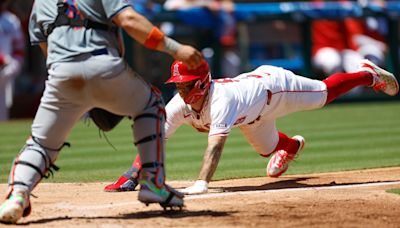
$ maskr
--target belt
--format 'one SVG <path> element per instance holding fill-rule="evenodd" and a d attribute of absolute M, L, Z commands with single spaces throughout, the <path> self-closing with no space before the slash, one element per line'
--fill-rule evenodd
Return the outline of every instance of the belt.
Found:
<path fill-rule="evenodd" d="M 101 48 L 103 49 L 98 49 L 91 52 L 91 53 L 93 56 L 102 55 L 107 55 L 108 53 L 108 52 L 107 48 Z"/>

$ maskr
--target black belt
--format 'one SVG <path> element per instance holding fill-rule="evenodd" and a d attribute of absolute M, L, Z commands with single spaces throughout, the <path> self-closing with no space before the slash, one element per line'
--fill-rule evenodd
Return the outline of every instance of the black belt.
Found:
<path fill-rule="evenodd" d="M 101 49 L 95 50 L 90 53 L 95 56 L 100 55 L 107 55 L 108 53 L 108 52 L 107 48 L 103 48 Z"/>

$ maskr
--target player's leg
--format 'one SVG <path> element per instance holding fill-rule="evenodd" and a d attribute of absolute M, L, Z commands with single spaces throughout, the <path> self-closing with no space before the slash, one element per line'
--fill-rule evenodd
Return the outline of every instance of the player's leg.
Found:
<path fill-rule="evenodd" d="M 165 148 L 164 141 L 165 133 L 164 129 L 165 117 L 165 111 L 163 102 L 160 93 L 153 89 L 148 107 L 141 113 L 134 117 L 134 123 L 133 132 L 134 130 L 135 143 L 140 153 L 140 158 L 142 165 L 142 169 L 140 173 L 140 180 L 139 182 L 141 186 L 138 198 L 141 201 L 146 204 L 153 203 L 160 203 L 162 207 L 171 206 L 183 207 L 183 195 L 165 184 L 164 161 L 164 154 Z"/>
<path fill-rule="evenodd" d="M 240 129 L 245 137 L 252 146 L 261 156 L 266 157 L 271 156 L 269 155 L 274 154 L 271 158 L 268 164 L 267 169 L 267 175 L 273 177 L 277 177 L 281 175 L 288 169 L 288 165 L 294 158 L 298 156 L 301 150 L 303 149 L 305 141 L 303 137 L 299 136 L 295 136 L 291 138 L 281 132 L 277 132 L 275 121 L 266 120 L 261 118 L 261 120 L 251 125 L 245 126 L 241 126 Z"/>
<path fill-rule="evenodd" d="M 271 158 L 268 164 L 267 169 L 267 175 L 271 177 L 278 177 L 282 175 L 288 168 L 289 163 L 296 158 L 304 147 L 305 143 L 305 139 L 300 135 L 296 135 L 290 138 L 282 132 L 279 132 L 279 141 L 277 145 L 274 150 L 275 154 Z"/>
<path fill-rule="evenodd" d="M 104 191 L 109 192 L 130 191 L 134 191 L 136 187 L 139 183 L 138 184 L 138 179 L 140 172 L 141 166 L 140 157 L 141 156 L 137 155 L 135 160 L 132 164 L 132 165 L 124 174 L 120 176 L 118 180 L 113 183 L 106 186 L 105 185 Z"/>
<path fill-rule="evenodd" d="M 183 194 L 178 193 L 172 188 L 165 184 L 164 161 L 164 154 L 165 150 L 164 141 L 164 132 L 165 114 L 164 105 L 160 93 L 153 89 L 138 75 L 132 71 L 128 66 L 118 77 L 110 79 L 98 86 L 105 90 L 112 88 L 112 93 L 107 94 L 111 97 L 103 97 L 103 100 L 108 100 L 108 102 L 103 102 L 103 108 L 107 110 L 111 110 L 115 113 L 121 115 L 131 116 L 134 122 L 133 127 L 134 143 L 138 150 L 142 167 L 139 178 L 139 182 L 141 186 L 138 197 L 140 201 L 147 203 L 159 203 L 163 206 L 183 206 Z M 120 102 L 111 102 L 116 100 Z"/>
<path fill-rule="evenodd" d="M 358 71 L 353 73 L 338 73 L 334 74 L 323 80 L 327 87 L 328 94 L 326 103 L 330 103 L 338 97 L 348 92 L 352 89 L 358 86 L 371 86 L 374 90 L 378 91 L 379 90 L 389 95 L 393 96 L 397 94 L 399 90 L 399 86 L 397 81 L 393 74 L 389 72 L 384 70 L 373 63 L 367 60 L 363 60 L 360 64 Z"/>
<path fill-rule="evenodd" d="M 80 105 L 76 105 L 65 100 L 60 100 L 61 97 L 65 97 L 66 93 L 61 96 L 61 92 L 59 81 L 49 80 L 46 85 L 46 88 L 32 126 L 32 137 L 27 140 L 26 144 L 14 161 L 14 164 L 11 170 L 8 183 L 9 183 L 8 193 L 5 201 L 0 208 L 0 221 L 7 223 L 14 223 L 23 216 L 28 216 L 31 208 L 29 198 L 30 193 L 43 177 L 47 177 L 57 168 L 54 164 L 60 151 L 64 145 L 64 141 L 74 124 L 82 115 L 85 111 Z"/>
<path fill-rule="evenodd" d="M 367 72 L 356 72 L 354 73 L 338 73 L 334 74 L 323 80 L 327 87 L 327 99 L 326 104 L 330 103 L 338 97 L 348 92 L 354 88 L 358 86 L 370 86 L 373 82 L 373 78 L 371 73 Z"/>

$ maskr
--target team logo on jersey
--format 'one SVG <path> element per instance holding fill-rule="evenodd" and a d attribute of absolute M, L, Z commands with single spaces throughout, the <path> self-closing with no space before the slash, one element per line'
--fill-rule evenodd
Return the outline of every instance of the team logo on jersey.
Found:
<path fill-rule="evenodd" d="M 216 123 L 218 124 L 214 124 L 212 125 L 216 128 L 226 128 L 227 126 L 227 124 L 223 123 Z"/>

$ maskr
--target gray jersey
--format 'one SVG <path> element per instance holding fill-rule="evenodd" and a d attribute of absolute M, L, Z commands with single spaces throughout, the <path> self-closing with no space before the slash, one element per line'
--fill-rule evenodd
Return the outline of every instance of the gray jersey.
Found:
<path fill-rule="evenodd" d="M 33 45 L 43 42 L 48 42 L 48 52 L 47 65 L 49 66 L 55 62 L 73 61 L 78 55 L 105 48 L 115 50 L 112 54 L 117 55 L 121 55 L 122 51 L 122 43 L 119 34 L 112 30 L 108 31 L 96 29 L 88 29 L 84 27 L 76 27 L 64 26 L 56 27 L 48 37 L 45 36 L 45 31 L 49 25 L 55 21 L 57 14 L 57 0 L 35 0 L 30 17 L 29 28 L 30 40 Z M 112 17 L 132 4 L 127 0 L 63 0 L 70 4 L 67 14 L 69 18 L 78 18 L 83 19 L 87 18 L 93 21 L 116 27 L 112 22 Z"/>

